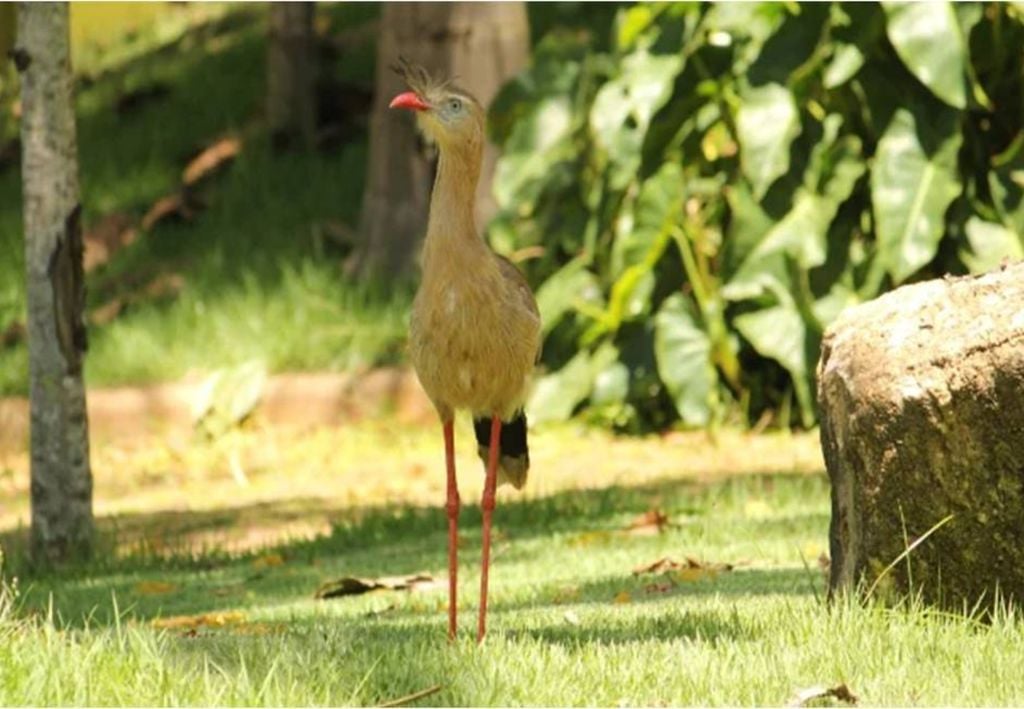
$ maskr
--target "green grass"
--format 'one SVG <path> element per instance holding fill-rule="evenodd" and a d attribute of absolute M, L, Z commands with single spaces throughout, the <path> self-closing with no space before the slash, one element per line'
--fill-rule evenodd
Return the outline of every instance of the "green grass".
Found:
<path fill-rule="evenodd" d="M 808 686 L 845 684 L 867 704 L 930 705 L 1017 704 L 1024 695 L 1024 624 L 1007 614 L 985 624 L 916 607 L 892 610 L 822 602 L 823 577 L 801 560 L 824 545 L 828 521 L 827 481 L 820 474 L 732 476 L 702 483 L 675 478 L 639 486 L 575 490 L 503 503 L 498 508 L 489 638 L 482 648 L 472 642 L 478 584 L 479 510 L 467 503 L 462 516 L 461 639 L 453 646 L 445 641 L 444 591 L 388 592 L 324 601 L 312 600 L 318 583 L 338 575 L 373 576 L 427 571 L 441 576 L 445 567 L 445 526 L 442 507 L 368 507 L 343 510 L 331 536 L 277 547 L 285 563 L 267 567 L 263 553 L 231 558 L 216 552 L 162 562 L 140 555 L 54 576 L 23 579 L 17 607 L 0 626 L 0 704 L 149 704 L 257 705 L 376 704 L 440 684 L 442 690 L 419 703 L 429 705 L 781 704 Z M 679 580 L 666 594 L 644 590 L 665 577 L 633 577 L 631 568 L 664 555 L 738 564 L 735 571 L 697 580 Z M 656 502 L 679 524 L 659 536 L 635 536 L 618 531 Z M 154 618 L 218 611 L 240 614 L 225 626 L 167 630 L 153 627 Z M 165 594 L 142 593 L 143 580 L 173 584 Z M 631 602 L 613 602 L 625 590 Z"/>

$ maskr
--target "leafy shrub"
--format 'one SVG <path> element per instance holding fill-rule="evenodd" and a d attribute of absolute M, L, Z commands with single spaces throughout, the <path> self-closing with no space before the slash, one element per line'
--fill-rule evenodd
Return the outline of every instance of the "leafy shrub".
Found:
<path fill-rule="evenodd" d="M 814 374 L 822 331 L 844 308 L 908 281 L 948 273 L 980 272 L 1024 255 L 1024 10 L 1012 4 L 722 4 L 639 4 L 619 13 L 610 52 L 595 52 L 587 36 L 554 31 L 538 43 L 530 68 L 503 89 L 491 111 L 491 136 L 503 148 L 494 183 L 500 212 L 488 229 L 495 248 L 518 256 L 535 284 L 544 322 L 546 374 L 537 385 L 530 407 L 536 420 L 566 419 L 582 408 L 588 416 L 626 431 L 772 417 L 778 426 L 815 423 Z"/>

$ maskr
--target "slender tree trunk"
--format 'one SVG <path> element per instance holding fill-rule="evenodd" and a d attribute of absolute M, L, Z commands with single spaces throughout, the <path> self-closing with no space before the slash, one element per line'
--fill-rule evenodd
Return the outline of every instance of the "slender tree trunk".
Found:
<path fill-rule="evenodd" d="M 267 71 L 267 116 L 272 142 L 278 148 L 297 147 L 310 150 L 314 145 L 316 124 L 315 80 L 316 66 L 313 24 L 315 4 L 310 2 L 275 2 L 270 5 Z"/>
<path fill-rule="evenodd" d="M 525 66 L 529 50 L 529 32 L 524 2 L 474 3 L 385 3 L 377 52 L 376 89 L 371 121 L 368 178 L 364 195 L 360 231 L 363 243 L 357 265 L 363 275 L 396 277 L 408 274 L 415 261 L 419 242 L 425 232 L 433 170 L 433 155 L 421 144 L 407 116 L 388 110 L 388 102 L 405 87 L 390 68 L 401 55 L 437 74 L 456 78 L 458 84 L 473 93 L 486 107 L 503 84 Z M 496 147 L 488 144 L 477 194 L 477 221 L 480 228 L 494 214 L 495 206 L 491 193 L 491 180 L 497 155 Z"/>
<path fill-rule="evenodd" d="M 21 75 L 22 109 L 21 137 L 28 310 L 27 326 L 30 367 L 31 433 L 31 544 L 34 557 L 40 561 L 57 562 L 90 553 L 93 529 L 91 476 L 85 394 L 81 368 L 87 343 L 83 313 L 85 292 L 83 273 L 76 135 L 69 50 L 68 3 L 19 3 L 17 43 L 13 56 Z"/>

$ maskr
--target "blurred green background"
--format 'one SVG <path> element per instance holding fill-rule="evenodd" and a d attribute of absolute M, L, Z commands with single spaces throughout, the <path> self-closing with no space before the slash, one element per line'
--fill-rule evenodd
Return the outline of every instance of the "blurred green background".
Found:
<path fill-rule="evenodd" d="M 517 259 L 537 291 L 545 326 L 544 366 L 529 408 L 537 423 L 576 416 L 621 431 L 710 426 L 807 427 L 815 425 L 814 372 L 822 332 L 842 309 L 907 282 L 945 274 L 978 273 L 1024 256 L 1024 7 L 1013 3 L 680 3 L 591 5 L 528 4 L 532 50 L 529 68 L 506 85 L 491 107 L 490 136 L 503 152 L 492 187 L 500 210 L 486 231 L 493 248 Z M 360 217 L 380 8 L 371 4 L 318 5 L 316 23 L 321 89 L 331 98 L 329 116 L 341 137 L 308 154 L 273 151 L 262 118 L 267 7 L 246 4 L 100 3 L 72 6 L 72 47 L 78 86 L 79 146 L 86 230 L 135 223 L 136 238 L 89 274 L 91 342 L 86 374 L 89 385 L 151 382 L 260 359 L 271 370 L 355 369 L 402 362 L 410 288 L 404 280 L 365 284 L 345 270 Z M 27 355 L 16 325 L 24 319 L 23 263 L 13 81 L 9 69 L 1 86 L 6 109 L 0 151 L 0 394 L 25 392 Z M 183 166 L 204 147 L 226 137 L 242 141 L 234 163 L 202 181 L 180 208 L 148 229 L 137 224 L 159 199 L 176 193 Z"/>

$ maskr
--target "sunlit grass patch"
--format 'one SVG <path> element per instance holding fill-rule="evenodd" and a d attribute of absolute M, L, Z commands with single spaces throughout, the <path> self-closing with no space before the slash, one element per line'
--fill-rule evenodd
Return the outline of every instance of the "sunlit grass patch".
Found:
<path fill-rule="evenodd" d="M 806 688 L 844 684 L 865 704 L 934 705 L 1015 704 L 1024 689 L 1018 666 L 1024 658 L 1024 626 L 1011 612 L 984 623 L 911 605 L 901 608 L 862 607 L 843 600 L 829 609 L 823 602 L 824 576 L 800 563 L 801 549 L 825 539 L 829 507 L 826 481 L 819 475 L 728 476 L 691 485 L 664 479 L 660 484 L 563 491 L 550 496 L 500 502 L 492 582 L 491 635 L 480 649 L 471 639 L 478 587 L 479 513 L 469 504 L 464 515 L 460 599 L 462 638 L 452 646 L 445 641 L 445 590 L 387 591 L 320 601 L 312 593 L 325 580 L 351 574 L 368 577 L 423 571 L 442 578 L 446 563 L 443 507 L 369 506 L 319 538 L 240 555 L 203 554 L 158 565 L 135 558 L 26 581 L 17 605 L 18 627 L 0 620 L 0 701 L 6 704 L 242 704 L 253 705 L 376 704 L 440 686 L 424 705 L 740 705 L 786 704 Z M 636 565 L 668 554 L 737 564 L 733 570 L 703 577 L 634 575 Z M 660 534 L 636 535 L 621 531 L 656 498 L 675 524 Z M 608 541 L 579 542 L 588 529 L 608 532 Z M 773 514 L 749 514 L 750 501 L 762 501 Z"/>

